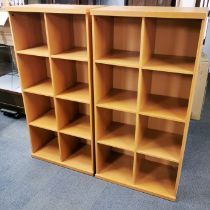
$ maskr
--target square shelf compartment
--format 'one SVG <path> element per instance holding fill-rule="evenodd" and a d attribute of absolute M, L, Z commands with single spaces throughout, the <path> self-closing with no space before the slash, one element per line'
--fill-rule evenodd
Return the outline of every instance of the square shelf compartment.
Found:
<path fill-rule="evenodd" d="M 100 108 L 96 108 L 95 118 L 96 120 L 95 124 L 96 138 L 97 143 L 110 146 L 117 148 L 124 149 L 130 151 L 134 151 L 135 133 L 135 124 L 136 116 L 137 115 L 128 113 L 116 111 L 108 109 Z"/>
<path fill-rule="evenodd" d="M 143 64 L 143 68 L 147 69 L 188 74 L 193 74 L 196 55 L 200 31 L 201 24 L 201 20 L 188 19 L 180 19 L 150 18 L 146 18 L 144 23 L 143 58 L 142 62 Z"/>
<path fill-rule="evenodd" d="M 54 108 L 54 102 L 53 98 L 45 96 L 28 93 L 24 93 L 23 95 L 24 99 L 24 103 L 26 112 L 27 119 L 29 124 L 30 125 L 50 130 L 55 131 L 57 130 L 56 120 Z"/>
<path fill-rule="evenodd" d="M 32 93 L 49 96 L 53 96 L 54 94 L 51 80 L 51 76 L 49 63 L 49 59 L 44 57 L 40 57 L 28 55 L 22 55 L 18 54 L 19 72 L 21 77 L 22 87 L 25 92 Z"/>
<path fill-rule="evenodd" d="M 181 74 L 164 72 L 153 71 L 147 70 L 143 70 L 142 75 L 141 83 L 142 85 L 141 89 L 140 106 L 140 113 L 143 115 L 151 116 L 165 119 L 177 121 L 181 122 L 185 122 L 187 113 L 188 102 L 190 94 L 191 84 L 192 80 L 192 76 L 190 75 Z"/>
<path fill-rule="evenodd" d="M 96 155 L 97 159 L 96 160 L 96 176 L 103 179 L 115 182 L 121 184 L 129 186 L 132 185 L 133 181 L 133 153 L 122 150 L 108 146 L 98 144 L 97 146 Z"/>
<path fill-rule="evenodd" d="M 135 179 L 135 187 L 139 188 L 139 189 L 149 193 L 151 193 L 174 201 L 176 198 L 175 186 L 176 182 L 177 172 L 178 169 L 176 165 L 172 165 L 171 166 L 169 162 L 161 162 L 160 160 L 151 158 L 143 155 L 137 155 L 137 161 Z"/>
<path fill-rule="evenodd" d="M 93 163 L 92 158 L 91 145 L 89 141 L 84 139 L 68 135 L 63 134 L 59 134 L 61 150 L 61 160 L 64 165 L 73 169 L 91 174 L 93 173 Z"/>
<path fill-rule="evenodd" d="M 114 17 L 98 16 L 94 16 L 94 24 L 93 31 L 95 39 L 95 53 L 94 51 L 95 58 L 95 62 L 99 63 L 130 67 L 139 68 L 140 48 L 141 22 L 141 18 L 131 17 Z"/>
<path fill-rule="evenodd" d="M 134 68 L 128 68 L 109 65 L 99 64 L 95 64 L 95 78 L 94 76 L 95 84 L 94 82 L 95 89 L 95 101 L 97 106 L 107 108 L 123 111 L 127 112 L 136 113 L 137 109 L 137 98 L 138 80 L 139 70 Z M 96 88 L 101 86 L 104 88 Z"/>
<path fill-rule="evenodd" d="M 17 12 L 14 12 L 10 13 L 10 18 L 13 32 L 14 36 L 14 40 L 16 47 L 17 53 L 19 54 L 23 54 L 40 56 L 47 57 L 49 56 L 47 44 L 46 32 L 45 25 L 44 14 L 38 13 L 26 13 L 22 12 L 16 13 Z"/>
<path fill-rule="evenodd" d="M 46 160 L 50 162 L 54 162 L 56 163 L 60 162 L 60 158 L 59 147 L 58 142 L 57 133 L 52 131 L 36 127 L 30 126 L 29 127 L 30 135 L 31 139 L 32 151 L 32 156 L 41 159 Z"/>
<path fill-rule="evenodd" d="M 137 131 L 137 152 L 145 155 L 170 161 L 177 163 L 179 163 L 182 142 L 184 129 L 184 123 L 183 123 L 156 118 L 143 116 L 139 116 L 139 127 Z"/>
<path fill-rule="evenodd" d="M 62 99 L 76 101 L 89 104 L 91 100 L 90 99 L 89 85 L 88 64 L 87 62 L 70 61 L 66 60 L 58 59 L 52 59 L 52 70 L 54 77 L 54 83 L 56 97 Z"/>
<path fill-rule="evenodd" d="M 86 35 L 87 37 L 86 28 L 86 20 L 85 15 L 77 14 L 46 14 L 48 32 L 49 36 L 50 52 L 51 53 L 53 58 L 58 58 L 70 60 L 87 61 L 88 61 L 87 44 Z"/>
<path fill-rule="evenodd" d="M 90 141 L 91 141 L 92 137 L 91 133 L 92 133 L 91 129 L 90 120 L 90 105 L 76 102 L 58 99 L 56 101 L 56 105 L 57 115 L 59 116 L 58 121 L 58 125 L 60 132 L 65 134 L 70 135 L 77 137 L 86 139 Z"/>

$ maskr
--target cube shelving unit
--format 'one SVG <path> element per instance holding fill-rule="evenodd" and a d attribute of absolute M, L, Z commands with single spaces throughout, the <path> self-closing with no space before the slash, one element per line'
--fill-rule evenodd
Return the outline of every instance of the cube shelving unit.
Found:
<path fill-rule="evenodd" d="M 96 153 L 96 177 L 170 200 L 175 201 L 177 193 L 181 171 L 191 112 L 192 102 L 203 40 L 205 24 L 207 13 L 206 9 L 175 8 L 127 7 L 110 6 L 91 10 L 93 29 L 93 53 L 94 87 L 95 131 Z"/>
<path fill-rule="evenodd" d="M 36 158 L 57 164 L 69 168 L 92 175 L 94 174 L 94 143 L 93 102 L 92 67 L 92 42 L 90 9 L 95 6 L 57 5 L 26 5 L 28 6 L 12 7 L 8 7 L 18 66 L 20 76 L 27 121 L 29 127 L 32 151 L 32 156 Z"/>

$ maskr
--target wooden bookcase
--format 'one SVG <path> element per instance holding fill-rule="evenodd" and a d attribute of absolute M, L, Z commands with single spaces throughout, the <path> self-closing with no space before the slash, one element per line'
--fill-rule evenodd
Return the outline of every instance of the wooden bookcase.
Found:
<path fill-rule="evenodd" d="M 15 46 L 18 67 L 21 81 L 24 103 L 30 134 L 32 150 L 32 156 L 39 159 L 48 161 L 62 166 L 93 175 L 94 173 L 94 141 L 93 102 L 92 67 L 92 43 L 90 9 L 95 6 L 45 5 L 28 5 L 28 6 L 8 7 Z"/>
<path fill-rule="evenodd" d="M 207 13 L 206 9 L 173 8 L 129 7 L 110 6 L 91 10 L 93 29 L 93 53 L 94 87 L 95 131 L 96 153 L 96 177 L 154 195 L 174 201 L 176 197 L 181 171 L 190 117 L 195 84 L 200 56 Z"/>

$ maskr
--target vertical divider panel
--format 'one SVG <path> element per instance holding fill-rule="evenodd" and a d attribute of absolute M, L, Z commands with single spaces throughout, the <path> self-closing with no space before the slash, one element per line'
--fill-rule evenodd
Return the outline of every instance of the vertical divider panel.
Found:
<path fill-rule="evenodd" d="M 91 140 L 92 138 L 91 145 L 91 157 L 93 164 L 93 172 L 95 173 L 95 135 L 94 130 L 95 132 L 94 117 L 94 96 L 93 89 L 94 91 L 93 78 L 93 65 L 92 40 L 92 20 L 91 16 L 86 14 L 85 16 L 86 30 L 86 37 L 87 47 L 88 65 L 88 78 L 89 88 L 90 106 L 90 118 L 91 136 Z"/>

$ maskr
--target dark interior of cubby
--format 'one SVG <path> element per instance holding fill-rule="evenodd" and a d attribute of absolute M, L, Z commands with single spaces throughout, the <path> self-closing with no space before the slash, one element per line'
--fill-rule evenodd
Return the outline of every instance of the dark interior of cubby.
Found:
<path fill-rule="evenodd" d="M 95 75 L 95 87 L 99 87 L 102 86 L 102 88 L 97 88 L 95 92 L 95 99 L 96 103 L 101 105 L 101 106 L 114 109 L 118 109 L 124 111 L 132 112 L 136 113 L 137 102 L 137 98 L 138 80 L 139 70 L 135 68 L 128 68 L 109 65 L 100 64 L 96 64 Z"/>
<path fill-rule="evenodd" d="M 58 142 L 57 133 L 52 131 L 36 127 L 30 126 L 29 127 L 30 134 L 31 140 L 32 150 L 32 154 L 37 155 L 40 157 L 45 158 L 47 158 L 58 161 L 60 160 L 59 149 Z"/>
<path fill-rule="evenodd" d="M 81 52 L 86 52 L 87 50 L 86 29 L 86 22 L 85 15 L 77 14 L 48 14 L 46 15 L 48 30 L 49 38 L 50 50 L 52 55 L 56 54 L 74 52 Z"/>
<path fill-rule="evenodd" d="M 96 170 L 97 175 L 102 177 L 105 178 L 118 182 L 131 184 L 133 180 L 133 153 L 105 145 L 97 144 L 97 148 L 96 153 L 97 157 L 96 162 Z"/>
<path fill-rule="evenodd" d="M 143 154 L 148 155 L 152 157 L 155 157 L 160 158 L 178 163 L 179 162 L 182 142 L 183 135 L 184 129 L 184 123 L 166 120 L 165 120 L 158 118 L 143 116 L 140 115 L 138 121 L 139 119 L 139 127 L 137 133 L 137 152 Z"/>
<path fill-rule="evenodd" d="M 29 55 L 20 55 L 20 54 L 16 56 L 18 56 L 19 72 L 22 79 L 21 81 L 22 83 L 23 90 L 27 92 L 35 93 L 43 95 L 52 96 L 53 96 L 53 90 L 52 86 L 50 69 L 49 64 L 49 59 L 44 57 L 33 56 Z"/>
<path fill-rule="evenodd" d="M 143 70 L 142 75 L 141 83 L 142 85 L 141 90 L 140 111 L 148 113 L 151 115 L 179 121 L 185 121 L 190 93 L 191 86 L 192 80 L 192 76 L 190 75 L 181 74 L 164 72 L 153 71 L 147 70 Z"/>
<path fill-rule="evenodd" d="M 91 148 L 91 144 L 89 140 L 84 139 L 68 135 L 63 134 L 59 134 L 60 136 L 61 159 L 65 164 L 70 166 L 71 167 L 86 171 L 92 172 L 92 160 L 91 153 L 92 155 Z"/>
<path fill-rule="evenodd" d="M 82 102 L 86 103 L 90 103 L 89 85 L 87 84 L 89 83 L 88 66 L 87 62 L 74 61 L 58 59 L 52 59 L 52 72 L 54 76 L 54 82 L 55 94 L 60 94 L 56 97 L 69 100 Z"/>
<path fill-rule="evenodd" d="M 107 109 L 101 108 L 97 108 L 96 111 L 96 121 L 95 126 L 96 138 L 97 142 L 105 145 L 109 145 L 118 148 L 126 149 L 127 150 L 134 151 L 135 131 L 135 125 L 136 115 L 134 114 Z"/>
<path fill-rule="evenodd" d="M 60 117 L 57 119 L 58 123 L 58 127 L 60 130 L 60 132 L 74 136 L 75 136 L 91 140 L 91 136 L 90 119 L 90 106 L 87 104 L 70 101 L 58 99 L 56 100 L 57 114 Z"/>
<path fill-rule="evenodd" d="M 145 18 L 144 45 L 142 60 L 143 67 L 149 69 L 164 70 L 169 71 L 170 69 L 180 71 L 184 71 L 192 74 L 194 69 L 194 64 L 197 51 L 200 30 L 201 24 L 201 20 L 187 19 L 177 19 L 173 18 L 169 19 L 163 18 Z"/>
<path fill-rule="evenodd" d="M 161 161 L 157 159 L 142 155 L 137 155 L 136 173 L 135 178 L 135 185 L 140 188 L 150 192 L 156 193 L 164 196 L 171 197 L 169 196 L 174 197 L 175 193 L 175 186 L 177 174 L 177 169 L 178 171 L 177 165 L 170 165 L 170 162 L 165 161 Z"/>
<path fill-rule="evenodd" d="M 95 16 L 94 26 L 95 36 L 95 41 L 97 45 L 95 49 L 95 59 L 97 60 L 104 59 L 109 59 L 113 61 L 111 62 L 116 62 L 116 64 L 121 65 L 130 65 L 138 67 L 140 50 L 140 45 L 141 23 L 141 18 L 131 17 L 113 17 L 99 16 Z M 120 64 L 119 61 L 123 62 Z"/>
<path fill-rule="evenodd" d="M 27 119 L 29 123 L 29 124 L 38 127 L 45 128 L 51 130 L 55 130 L 56 132 L 57 127 L 56 125 L 56 121 L 54 107 L 54 102 L 53 98 L 45 96 L 28 93 L 24 93 L 23 96 L 24 98 L 24 102 Z"/>
<path fill-rule="evenodd" d="M 21 12 L 15 13 L 17 12 L 12 12 L 10 15 L 11 19 L 13 34 L 15 34 L 14 39 L 17 51 L 23 50 L 36 47 L 42 47 L 47 49 L 46 32 L 45 27 L 44 14 L 40 13 L 27 13 Z"/>

